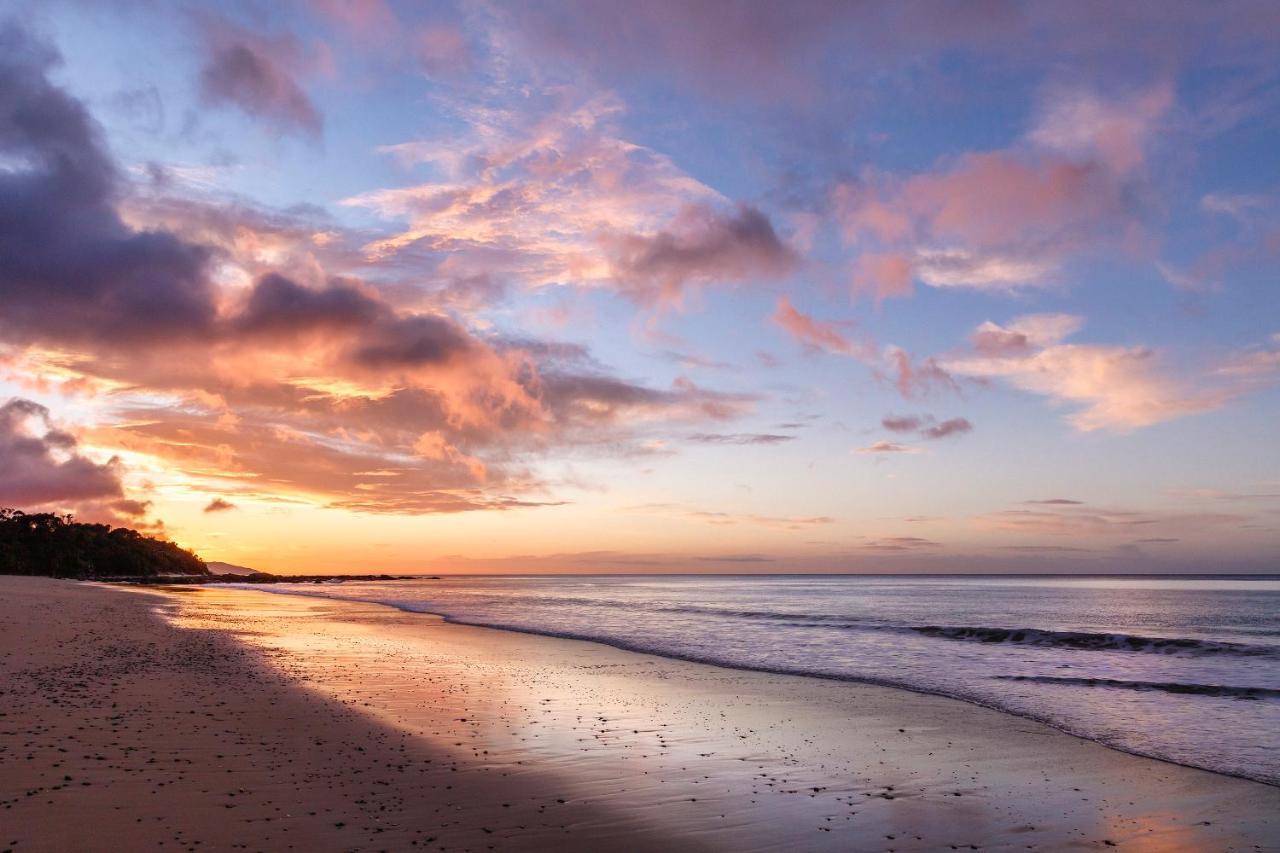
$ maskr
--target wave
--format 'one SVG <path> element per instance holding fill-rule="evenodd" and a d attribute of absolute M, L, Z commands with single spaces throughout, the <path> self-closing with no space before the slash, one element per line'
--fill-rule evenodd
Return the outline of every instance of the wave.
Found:
<path fill-rule="evenodd" d="M 1251 657 L 1275 656 L 1276 651 L 1271 648 L 1238 643 L 1187 638 L 1171 638 L 1149 637 L 1125 634 L 1060 631 L 1025 628 L 919 626 L 909 629 L 919 634 L 951 640 L 1030 646 L 1046 646 L 1079 650 L 1118 651 L 1199 656 L 1226 655 Z"/>
<path fill-rule="evenodd" d="M 533 606 L 572 607 L 679 614 L 779 623 L 788 627 L 826 628 L 838 630 L 910 633 L 943 639 L 976 641 L 984 643 L 1058 647 L 1081 650 L 1127 651 L 1165 654 L 1259 656 L 1280 656 L 1280 650 L 1273 646 L 1175 637 L 1150 637 L 1130 634 L 987 626 L 900 625 L 858 618 L 856 614 L 808 613 L 798 611 L 750 609 L 709 605 L 671 604 L 559 595 L 504 597 L 500 601 L 508 606 L 518 600 Z M 1261 637 L 1280 636 L 1280 629 L 1248 626 L 1239 631 Z"/>
<path fill-rule="evenodd" d="M 1170 682 L 1146 682 L 1100 678 L 1009 675 L 993 677 L 1000 680 L 1049 684 L 1113 688 L 1140 691 L 1157 691 L 1185 695 L 1196 695 L 1254 700 L 1268 698 L 1280 698 L 1280 689 Z"/>
<path fill-rule="evenodd" d="M 1010 628 L 986 626 L 896 626 L 859 621 L 846 615 L 788 613 L 773 611 L 734 610 L 712 607 L 682 606 L 653 608 L 660 610 L 776 621 L 790 627 L 823 628 L 859 631 L 880 631 L 908 633 L 949 640 L 1025 646 L 1040 646 L 1089 651 L 1111 651 L 1196 656 L 1276 657 L 1280 652 L 1275 647 L 1190 638 L 1151 637 L 1119 633 L 1102 633 L 1031 628 Z"/>
<path fill-rule="evenodd" d="M 683 604 L 677 605 L 552 595 L 524 597 L 525 603 L 536 606 L 604 608 L 706 616 L 769 622 L 780 626 L 861 632 L 890 632 L 995 645 L 1046 647 L 1086 651 L 1128 652 L 1186 656 L 1280 657 L 1280 649 L 1271 646 L 1191 638 L 1153 637 L 1129 634 L 986 626 L 905 626 L 860 620 L 849 614 L 811 614 L 773 610 L 759 610 Z M 392 606 L 404 610 L 448 615 L 448 607 L 441 608 L 432 602 L 411 602 L 307 591 L 302 593 Z M 510 605 L 514 598 L 505 596 L 502 603 Z"/>

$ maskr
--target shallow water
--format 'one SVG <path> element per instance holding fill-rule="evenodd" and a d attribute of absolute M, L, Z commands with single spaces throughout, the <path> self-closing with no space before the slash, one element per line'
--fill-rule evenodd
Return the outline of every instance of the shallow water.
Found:
<path fill-rule="evenodd" d="M 457 622 L 602 641 L 625 648 L 731 666 L 882 683 L 964 699 L 1046 721 L 1069 732 L 1133 752 L 1280 785 L 1280 580 L 1216 578 L 915 577 L 785 576 L 540 577 L 504 576 L 366 583 L 277 585 L 255 589 L 381 603 L 409 611 L 439 614 Z"/>

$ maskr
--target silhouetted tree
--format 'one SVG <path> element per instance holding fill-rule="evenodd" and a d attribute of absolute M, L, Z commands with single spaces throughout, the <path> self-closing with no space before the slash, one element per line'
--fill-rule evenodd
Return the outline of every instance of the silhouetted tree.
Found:
<path fill-rule="evenodd" d="M 114 528 L 105 524 L 76 523 L 71 515 L 61 516 L 49 513 L 28 514 L 16 509 L 0 508 L 0 574 L 31 575 L 73 578 L 146 577 L 161 575 L 203 575 L 209 573 L 204 561 L 193 553 L 171 542 L 144 536 L 134 529 Z"/>

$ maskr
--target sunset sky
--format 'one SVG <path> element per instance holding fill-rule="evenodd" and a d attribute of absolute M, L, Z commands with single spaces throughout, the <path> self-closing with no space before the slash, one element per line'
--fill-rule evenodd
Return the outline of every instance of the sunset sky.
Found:
<path fill-rule="evenodd" d="M 0 503 L 162 532 L 205 557 L 273 571 L 733 571 L 1280 571 L 1280 5 L 1274 2 L 547 2 L 0 2 L 0 383 Z"/>

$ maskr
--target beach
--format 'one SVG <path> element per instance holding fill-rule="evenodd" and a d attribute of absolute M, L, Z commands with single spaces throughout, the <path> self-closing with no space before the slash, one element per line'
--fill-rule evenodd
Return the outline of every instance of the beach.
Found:
<path fill-rule="evenodd" d="M 735 670 L 630 652 L 592 643 L 468 626 L 378 605 L 217 588 L 134 589 L 45 579 L 0 577 L 0 850 L 242 849 L 247 850 L 542 850 L 1001 849 L 1262 850 L 1280 847 L 1280 788 L 1123 753 L 1029 720 L 951 699 L 877 686 Z"/>

